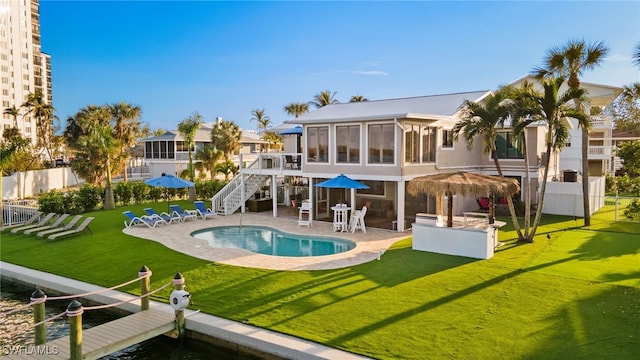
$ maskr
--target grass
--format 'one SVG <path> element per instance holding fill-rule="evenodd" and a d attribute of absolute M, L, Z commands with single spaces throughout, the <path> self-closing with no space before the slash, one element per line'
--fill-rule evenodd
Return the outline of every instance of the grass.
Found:
<path fill-rule="evenodd" d="M 184 275 L 193 299 L 191 308 L 233 320 L 248 320 L 250 324 L 304 338 L 375 358 L 396 359 L 448 358 L 453 359 L 562 359 L 573 358 L 623 359 L 635 357 L 640 348 L 640 224 L 597 222 L 588 228 L 580 227 L 581 219 L 545 215 L 534 244 L 517 244 L 513 230 L 500 231 L 500 240 L 506 243 L 491 260 L 478 260 L 411 250 L 411 239 L 402 240 L 387 251 L 381 260 L 339 270 L 288 272 L 234 267 L 200 260 L 172 251 L 157 243 L 128 236 L 121 232 L 123 217 L 120 210 L 94 212 L 93 233 L 52 242 L 31 236 L 2 234 L 0 257 L 5 261 L 104 286 L 111 286 L 135 277 L 144 263 L 153 271 L 152 289 L 166 284 L 178 270 Z M 138 214 L 148 205 L 127 207 Z M 167 302 L 168 290 L 155 299 Z M 127 289 L 136 294 L 137 284 Z"/>

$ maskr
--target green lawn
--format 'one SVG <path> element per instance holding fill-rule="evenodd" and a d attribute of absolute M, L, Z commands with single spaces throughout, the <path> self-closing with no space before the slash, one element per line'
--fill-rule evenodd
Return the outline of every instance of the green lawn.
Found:
<path fill-rule="evenodd" d="M 93 234 L 50 242 L 36 237 L 1 234 L 1 259 L 5 261 L 105 286 L 111 286 L 135 277 L 141 265 L 148 265 L 153 272 L 152 289 L 166 284 L 178 270 L 184 275 L 193 299 L 191 308 L 234 320 L 248 320 L 250 324 L 293 335 L 375 358 L 398 359 L 452 358 L 457 359 L 633 359 L 640 350 L 640 236 L 640 224 L 595 222 L 590 228 L 581 228 L 581 219 L 545 215 L 534 244 L 516 244 L 511 230 L 500 231 L 500 240 L 506 243 L 489 261 L 411 251 L 411 239 L 398 242 L 383 255 L 382 259 L 350 268 L 325 271 L 282 272 L 234 267 L 199 260 L 170 250 L 155 242 L 138 239 L 122 234 L 122 210 L 94 212 Z M 155 298 L 166 302 L 170 289 Z M 147 205 L 128 207 L 138 214 Z M 131 285 L 128 290 L 136 294 L 138 285 Z"/>

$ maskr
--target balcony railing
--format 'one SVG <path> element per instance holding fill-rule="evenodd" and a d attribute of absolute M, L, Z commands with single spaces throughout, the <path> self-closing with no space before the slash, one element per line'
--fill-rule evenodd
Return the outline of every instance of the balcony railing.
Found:
<path fill-rule="evenodd" d="M 588 150 L 589 157 L 594 156 L 611 156 L 611 147 L 607 146 L 590 146 L 589 145 Z"/>
<path fill-rule="evenodd" d="M 597 129 L 611 129 L 612 127 L 612 121 L 611 117 L 603 115 L 597 115 L 595 116 L 591 116 L 591 122 L 592 128 Z"/>

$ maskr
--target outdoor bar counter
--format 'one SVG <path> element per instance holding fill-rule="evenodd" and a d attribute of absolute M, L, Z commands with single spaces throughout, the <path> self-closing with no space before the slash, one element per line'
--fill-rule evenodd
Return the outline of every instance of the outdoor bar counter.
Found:
<path fill-rule="evenodd" d="M 446 219 L 434 214 L 418 213 L 415 221 L 412 225 L 413 241 L 412 249 L 416 250 L 483 259 L 489 259 L 494 255 L 494 251 L 498 246 L 498 228 L 506 224 L 496 220 L 494 224 L 488 224 L 488 218 L 481 213 L 466 213 L 462 216 L 453 216 L 453 227 L 446 227 Z"/>

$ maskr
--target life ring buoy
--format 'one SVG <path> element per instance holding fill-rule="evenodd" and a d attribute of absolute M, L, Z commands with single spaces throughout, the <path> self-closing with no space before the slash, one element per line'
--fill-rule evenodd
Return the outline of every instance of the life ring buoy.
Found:
<path fill-rule="evenodd" d="M 173 309 L 177 311 L 184 310 L 189 304 L 190 299 L 190 295 L 187 291 L 181 290 L 173 290 L 170 296 L 170 304 Z"/>

